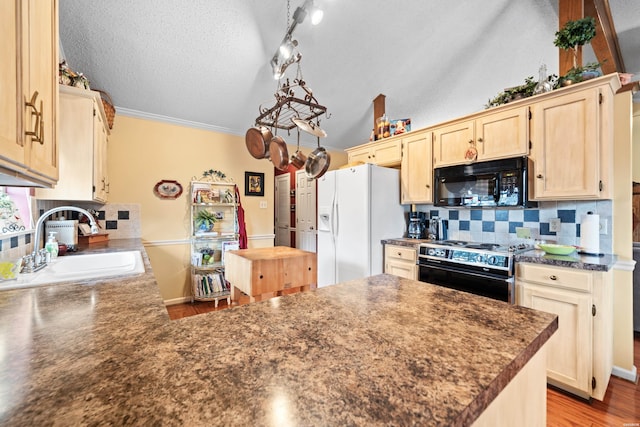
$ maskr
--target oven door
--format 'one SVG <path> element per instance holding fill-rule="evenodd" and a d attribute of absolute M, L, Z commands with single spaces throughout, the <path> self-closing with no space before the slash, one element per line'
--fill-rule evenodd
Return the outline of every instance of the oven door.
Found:
<path fill-rule="evenodd" d="M 515 304 L 515 287 L 513 277 L 507 278 L 492 277 L 474 273 L 455 270 L 444 267 L 419 265 L 419 281 L 429 283 L 494 299 L 507 302 L 511 304 Z"/>

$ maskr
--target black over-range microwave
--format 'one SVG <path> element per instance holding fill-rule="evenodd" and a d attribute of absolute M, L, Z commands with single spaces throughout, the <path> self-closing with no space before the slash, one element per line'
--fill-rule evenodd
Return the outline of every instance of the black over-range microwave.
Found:
<path fill-rule="evenodd" d="M 528 172 L 530 168 L 530 160 L 526 157 L 511 158 L 438 168 L 434 169 L 434 206 L 453 207 L 533 207 L 538 204 L 528 201 Z"/>

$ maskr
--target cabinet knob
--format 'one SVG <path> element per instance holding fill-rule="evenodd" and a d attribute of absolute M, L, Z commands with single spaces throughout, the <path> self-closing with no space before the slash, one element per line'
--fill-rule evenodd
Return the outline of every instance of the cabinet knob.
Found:
<path fill-rule="evenodd" d="M 541 179 L 543 178 L 543 175 L 542 174 L 538 174 L 537 176 L 536 174 L 536 178 Z"/>
<path fill-rule="evenodd" d="M 397 255 L 400 256 L 401 256 L 401 252 L 398 252 Z"/>
<path fill-rule="evenodd" d="M 470 144 L 473 144 L 474 143 L 473 139 L 471 139 L 467 142 Z"/>
<path fill-rule="evenodd" d="M 483 138 L 478 138 L 477 141 L 481 143 L 483 142 Z"/>
<path fill-rule="evenodd" d="M 555 280 L 553 281 L 557 280 L 557 276 L 553 275 L 552 274 L 549 278 L 551 279 L 549 280 Z"/>
<path fill-rule="evenodd" d="M 430 185 L 428 184 L 425 185 L 426 188 L 430 188 Z"/>

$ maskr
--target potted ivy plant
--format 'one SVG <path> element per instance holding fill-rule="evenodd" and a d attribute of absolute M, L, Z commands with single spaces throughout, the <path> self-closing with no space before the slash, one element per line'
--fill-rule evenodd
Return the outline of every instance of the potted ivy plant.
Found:
<path fill-rule="evenodd" d="M 577 59 L 578 47 L 589 43 L 596 36 L 596 23 L 594 17 L 586 17 L 581 19 L 569 21 L 558 31 L 555 34 L 554 45 L 562 49 L 572 52 L 573 66 L 560 80 L 562 85 L 566 85 L 584 80 L 590 77 L 592 78 L 599 74 L 597 70 L 601 63 L 590 63 L 583 67 L 577 64 Z M 587 72 L 589 76 L 585 76 Z"/>
<path fill-rule="evenodd" d="M 195 218 L 195 222 L 196 226 L 199 231 L 207 232 L 212 230 L 214 225 L 217 220 L 215 213 L 209 211 L 205 209 L 198 211 Z"/>

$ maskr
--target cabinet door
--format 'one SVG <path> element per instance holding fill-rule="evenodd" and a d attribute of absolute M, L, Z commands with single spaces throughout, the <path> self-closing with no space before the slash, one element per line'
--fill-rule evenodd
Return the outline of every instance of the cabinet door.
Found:
<path fill-rule="evenodd" d="M 413 280 L 418 280 L 418 269 L 417 265 L 405 262 L 401 262 L 390 260 L 385 263 L 385 273 L 394 275 L 396 276 Z"/>
<path fill-rule="evenodd" d="M 25 164 L 24 136 L 22 125 L 22 110 L 24 103 L 22 95 L 20 72 L 21 68 L 20 58 L 23 56 L 19 54 L 21 48 L 20 41 L 20 18 L 22 4 L 21 0 L 3 0 L 0 4 L 0 25 L 2 29 L 2 43 L 0 43 L 0 84 L 0 123 L 0 167 L 18 168 L 22 169 Z"/>
<path fill-rule="evenodd" d="M 574 292 L 566 290 L 537 285 L 522 281 L 517 284 L 522 287 L 522 305 L 534 309 L 556 314 L 558 318 L 559 328 L 549 340 L 548 348 L 547 374 L 549 382 L 560 387 L 567 386 L 574 392 L 578 391 L 586 397 L 590 395 L 591 389 L 592 367 L 592 316 L 591 312 L 592 298 L 589 293 Z"/>
<path fill-rule="evenodd" d="M 401 168 L 401 202 L 404 204 L 427 203 L 433 203 L 433 183 L 432 132 L 419 132 L 414 135 L 410 135 L 402 140 L 403 154 Z"/>
<path fill-rule="evenodd" d="M 26 52 L 26 63 L 23 92 L 26 99 L 31 100 L 36 91 L 38 95 L 35 101 L 35 107 L 42 114 L 38 123 L 31 109 L 25 109 L 25 125 L 26 129 L 38 129 L 39 141 L 33 137 L 27 138 L 28 166 L 30 172 L 54 183 L 58 178 L 57 119 L 56 119 L 58 100 L 57 96 L 58 40 L 57 0 L 46 1 L 31 0 L 23 4 L 28 4 L 28 23 L 24 34 L 29 42 Z"/>
<path fill-rule="evenodd" d="M 434 167 L 438 167 L 456 164 L 461 164 L 466 162 L 465 157 L 465 153 L 470 146 L 474 143 L 474 121 L 463 121 L 439 128 L 434 130 Z"/>
<path fill-rule="evenodd" d="M 380 166 L 396 166 L 400 165 L 402 156 L 402 147 L 400 138 L 389 141 L 380 143 L 372 146 L 372 151 L 373 163 Z"/>
<path fill-rule="evenodd" d="M 475 124 L 477 148 L 478 152 L 478 160 L 488 160 L 527 155 L 529 142 L 529 111 L 528 107 L 521 107 L 483 116 L 477 119 Z"/>
<path fill-rule="evenodd" d="M 351 151 L 348 152 L 348 162 L 351 163 L 359 162 L 360 161 L 366 163 L 373 163 L 373 161 L 369 147 L 364 148 Z"/>
<path fill-rule="evenodd" d="M 107 125 L 99 112 L 97 104 L 94 103 L 94 124 L 93 128 L 94 132 L 94 138 L 93 136 L 94 146 L 93 150 L 94 156 L 93 162 L 94 166 L 93 178 L 94 200 L 102 202 L 107 202 L 108 198 L 108 189 L 107 158 L 107 143 L 108 139 L 107 132 Z"/>
<path fill-rule="evenodd" d="M 581 199 L 591 199 L 600 197 L 599 150 L 599 139 L 598 132 L 599 126 L 598 89 L 594 88 L 535 103 L 532 108 L 533 116 L 532 121 L 533 131 L 532 138 L 534 157 L 534 200 Z"/>

